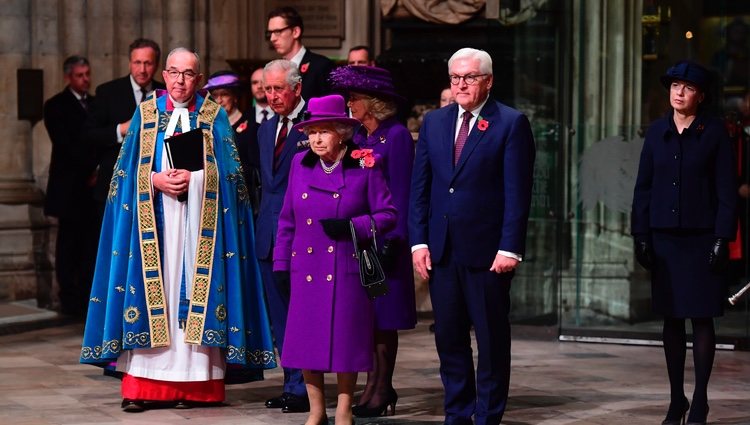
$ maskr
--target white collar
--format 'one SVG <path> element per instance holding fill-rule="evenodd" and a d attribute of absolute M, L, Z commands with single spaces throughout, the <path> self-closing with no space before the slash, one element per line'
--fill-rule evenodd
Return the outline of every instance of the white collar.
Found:
<path fill-rule="evenodd" d="M 298 69 L 301 65 L 301 63 L 305 54 L 307 50 L 306 49 L 303 45 L 300 49 L 290 60 L 291 62 L 295 63 L 298 67 Z"/>
<path fill-rule="evenodd" d="M 165 139 L 171 137 L 175 132 L 178 121 L 179 121 L 181 130 L 183 133 L 190 130 L 190 126 L 189 113 L 187 107 L 192 99 L 192 97 L 185 102 L 177 102 L 170 95 L 169 97 L 173 104 L 174 108 L 165 132 Z"/>

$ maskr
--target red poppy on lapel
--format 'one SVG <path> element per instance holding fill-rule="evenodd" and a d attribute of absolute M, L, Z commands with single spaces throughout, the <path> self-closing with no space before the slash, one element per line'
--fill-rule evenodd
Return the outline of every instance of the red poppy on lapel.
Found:
<path fill-rule="evenodd" d="M 309 61 L 308 63 L 302 64 L 300 68 L 300 72 L 302 73 L 306 73 L 309 67 Z"/>
<path fill-rule="evenodd" d="M 488 127 L 489 126 L 489 122 L 486 120 L 480 117 L 479 116 L 479 121 L 477 125 L 477 128 L 481 131 L 485 131 Z"/>
<path fill-rule="evenodd" d="M 360 167 L 363 168 L 371 168 L 375 165 L 375 160 L 372 149 L 358 149 L 360 150 L 355 150 L 351 152 L 351 157 L 355 159 L 359 159 Z"/>
<path fill-rule="evenodd" d="M 248 123 L 247 121 L 246 121 L 242 123 L 237 127 L 236 132 L 239 133 L 243 132 L 247 127 Z"/>

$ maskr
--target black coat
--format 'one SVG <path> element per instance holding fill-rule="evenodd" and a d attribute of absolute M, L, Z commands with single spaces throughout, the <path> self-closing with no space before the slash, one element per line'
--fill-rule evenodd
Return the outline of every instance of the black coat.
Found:
<path fill-rule="evenodd" d="M 116 126 L 120 123 L 127 121 L 132 118 L 136 108 L 136 104 L 129 75 L 102 84 L 96 88 L 96 97 L 90 109 L 91 113 L 86 125 L 85 134 L 86 140 L 95 151 L 99 167 L 96 185 L 94 191 L 94 197 L 101 202 L 106 200 L 114 167 L 121 145 L 117 140 L 116 131 Z M 165 84 L 153 80 L 152 85 L 154 89 L 165 89 Z"/>
<path fill-rule="evenodd" d="M 63 91 L 57 94 L 44 103 L 44 123 L 52 143 L 52 150 L 44 209 L 45 215 L 61 218 L 68 216 L 76 211 L 81 205 L 80 198 L 90 195 L 86 183 L 96 167 L 96 161 L 93 151 L 87 146 L 82 137 L 83 126 L 89 114 L 70 90 L 66 87 Z M 91 96 L 86 100 L 90 104 Z"/>
<path fill-rule="evenodd" d="M 313 97 L 318 97 L 330 94 L 330 85 L 328 81 L 328 77 L 330 73 L 334 68 L 334 64 L 331 60 L 324 56 L 314 53 L 308 49 L 304 55 L 300 64 L 300 72 L 302 76 L 302 90 L 301 97 L 307 101 Z"/>
<path fill-rule="evenodd" d="M 727 276 L 726 272 L 712 270 L 709 263 L 709 254 L 717 237 L 734 240 L 737 223 L 736 211 L 737 195 L 736 162 L 732 146 L 723 122 L 719 119 L 699 115 L 682 134 L 678 134 L 671 113 L 652 124 L 647 131 L 641 156 L 634 194 L 631 229 L 632 234 L 652 242 L 653 252 L 651 275 L 652 307 L 655 313 L 674 318 L 721 317 L 726 300 Z"/>

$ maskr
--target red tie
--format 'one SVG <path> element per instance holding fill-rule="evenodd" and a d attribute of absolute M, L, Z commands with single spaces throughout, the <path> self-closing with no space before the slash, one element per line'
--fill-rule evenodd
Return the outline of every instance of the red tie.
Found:
<path fill-rule="evenodd" d="M 288 124 L 289 120 L 286 116 L 282 120 L 282 126 L 277 137 L 274 152 L 274 166 L 273 168 L 275 172 L 280 164 L 280 158 L 288 132 Z"/>
<path fill-rule="evenodd" d="M 472 118 L 472 113 L 466 110 L 463 115 L 463 120 L 457 137 L 455 142 L 454 149 L 454 157 L 453 161 L 455 166 L 458 162 L 463 148 L 465 144 L 468 137 L 469 131 L 469 125 Z"/>

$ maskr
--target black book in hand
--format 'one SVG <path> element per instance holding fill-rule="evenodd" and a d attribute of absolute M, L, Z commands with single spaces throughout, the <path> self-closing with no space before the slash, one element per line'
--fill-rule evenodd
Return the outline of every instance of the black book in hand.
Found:
<path fill-rule="evenodd" d="M 201 129 L 197 129 L 173 136 L 165 140 L 165 144 L 168 161 L 171 167 L 175 169 L 184 169 L 192 172 L 202 170 L 204 165 L 203 137 L 203 133 Z M 178 196 L 178 201 L 183 202 L 187 200 L 187 192 Z"/>

